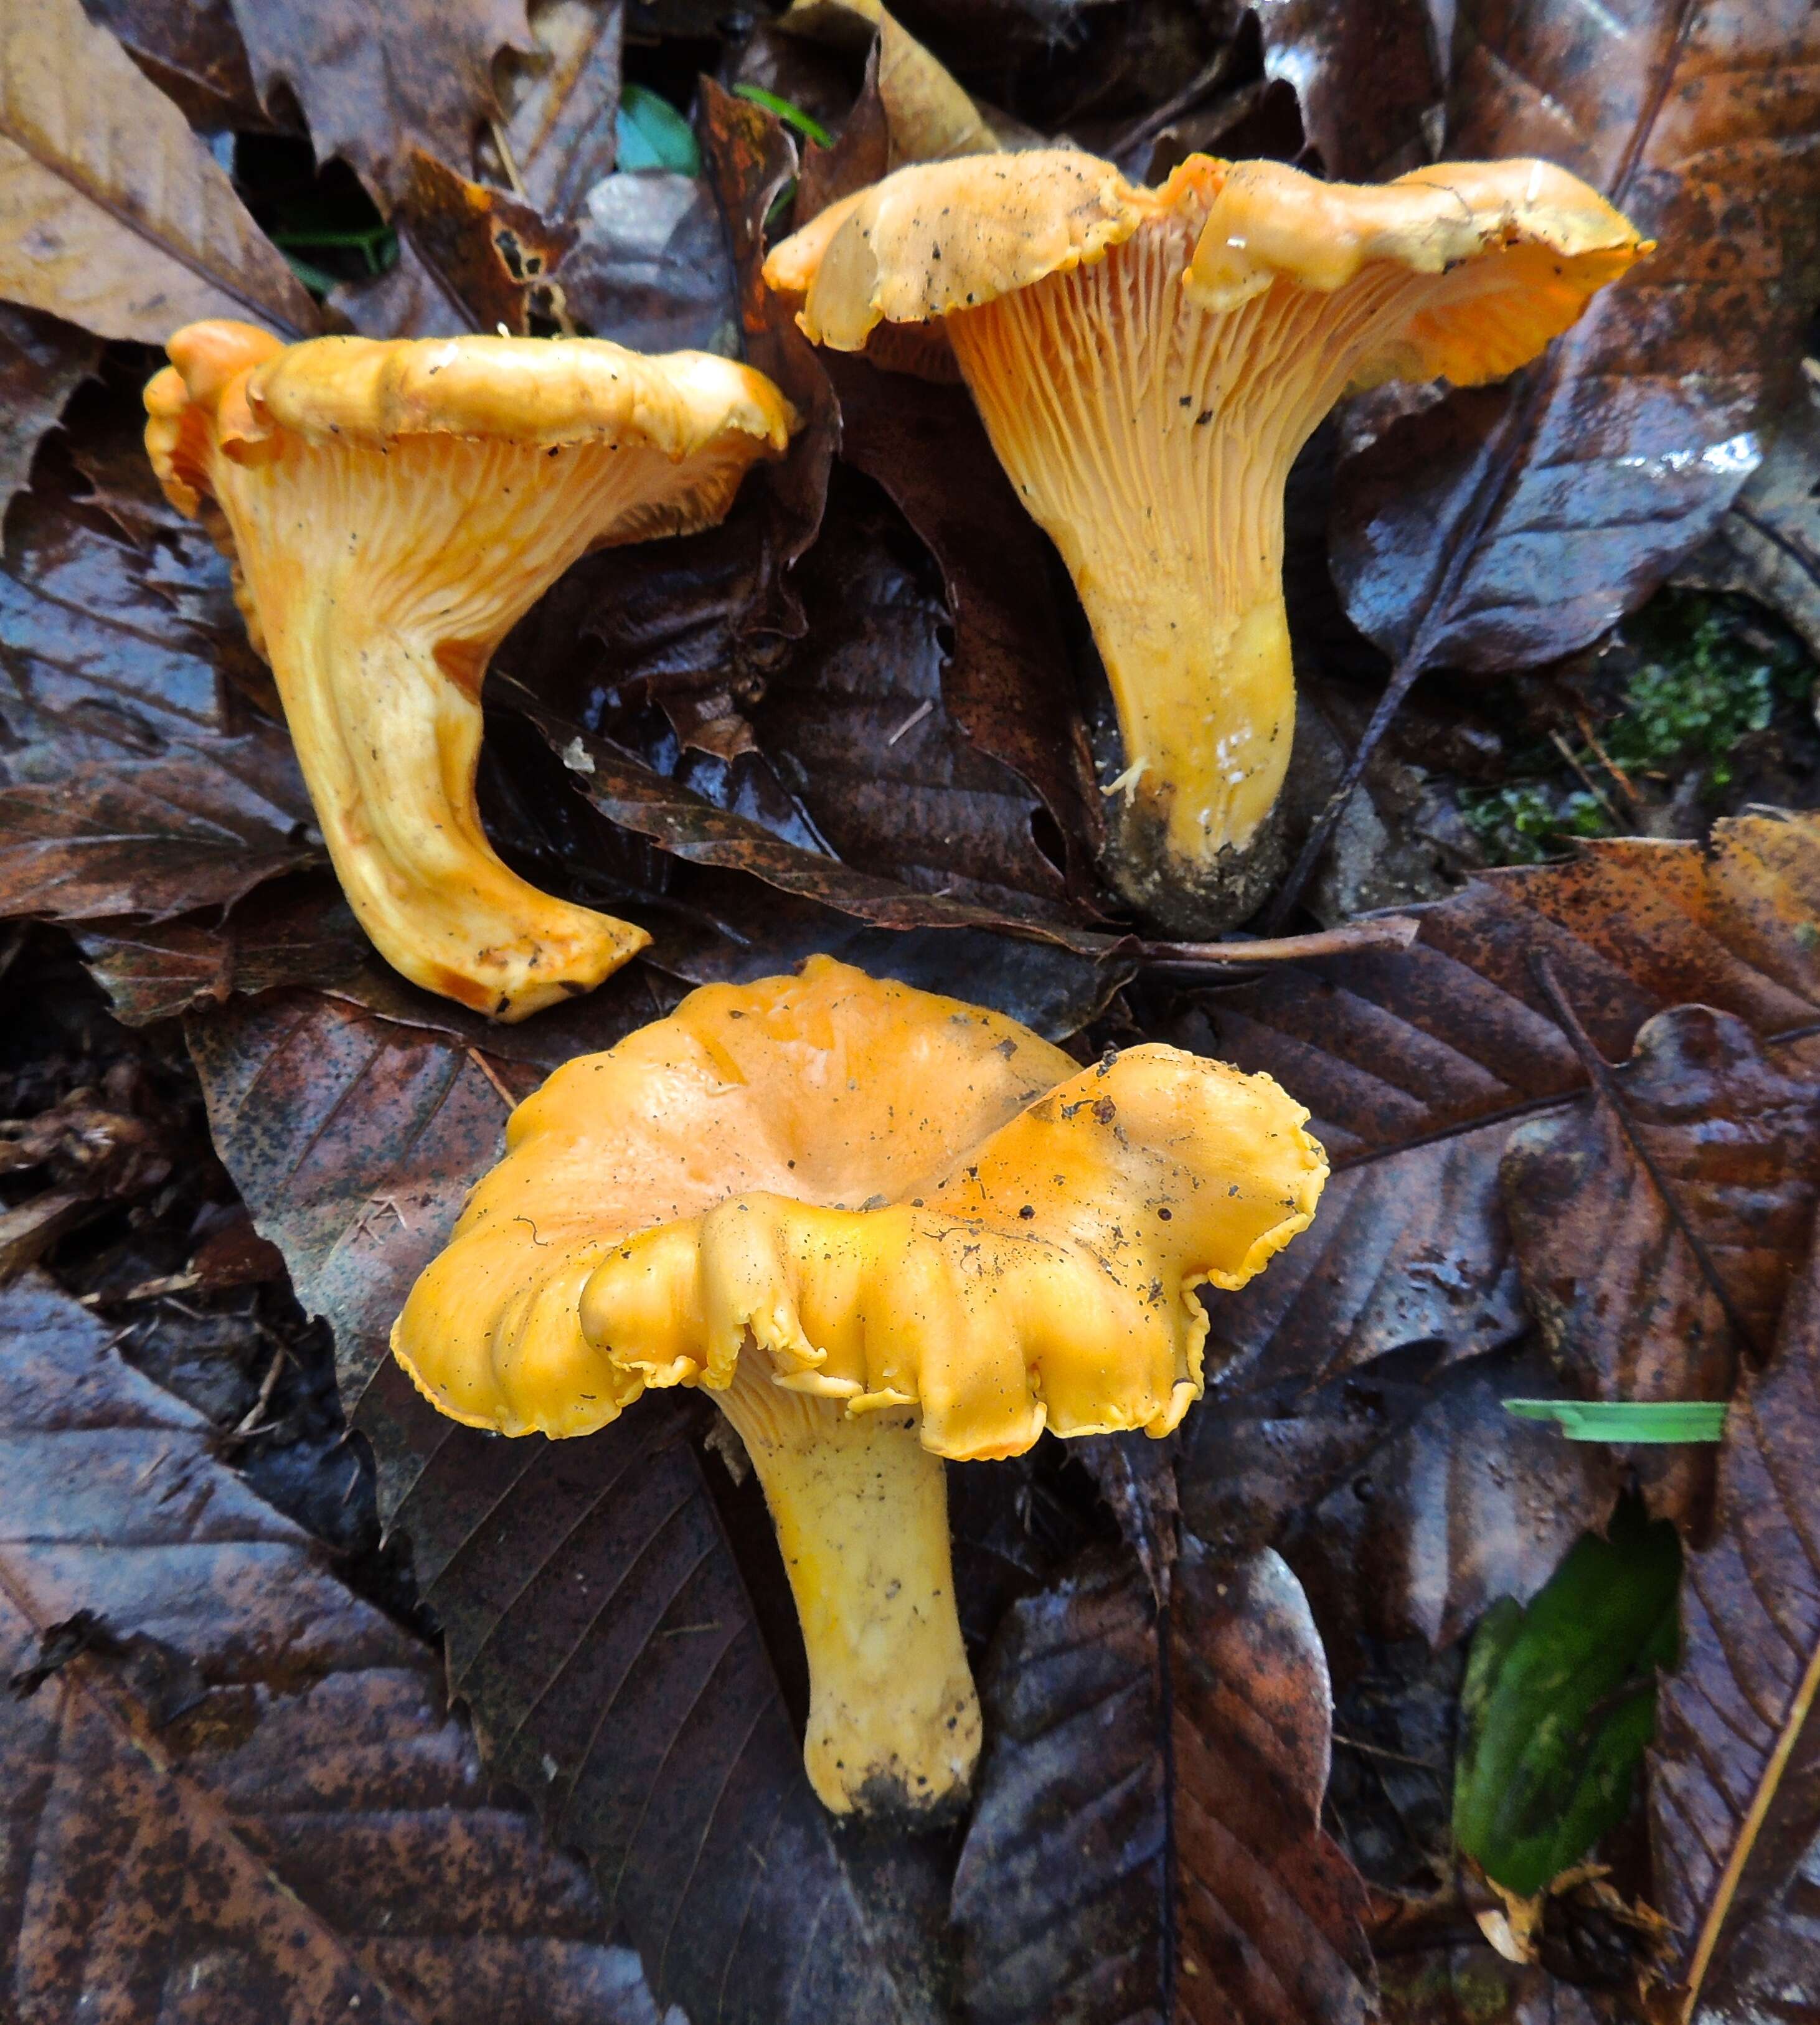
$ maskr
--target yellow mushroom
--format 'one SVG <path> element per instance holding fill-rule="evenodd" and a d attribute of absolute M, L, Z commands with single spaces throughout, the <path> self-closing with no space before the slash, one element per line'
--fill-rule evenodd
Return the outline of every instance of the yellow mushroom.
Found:
<path fill-rule="evenodd" d="M 165 492 L 184 513 L 204 516 L 234 564 L 237 595 L 255 647 L 270 661 L 320 825 L 349 902 L 381 954 L 411 981 L 507 1021 L 599 983 L 646 943 L 643 930 L 539 892 L 499 862 L 483 833 L 473 797 L 486 666 L 504 634 L 564 568 L 588 549 L 711 526 L 723 516 L 749 465 L 785 450 L 795 417 L 772 383 L 743 366 L 703 354 L 646 358 L 605 342 L 479 337 L 388 343 L 335 336 L 287 347 L 253 326 L 217 321 L 186 326 L 169 341 L 170 364 L 146 388 L 147 449 Z"/>
<path fill-rule="evenodd" d="M 1301 1109 L 1270 1080 L 1163 1046 L 1140 1046 L 1087 1070 L 1012 1020 L 815 957 L 799 976 L 705 988 L 609 1052 L 568 1064 L 513 1113 L 504 1160 L 478 1185 L 446 1249 L 417 1281 L 392 1334 L 392 1351 L 428 1399 L 456 1420 L 513 1435 L 583 1435 L 614 1419 L 649 1386 L 703 1386 L 737 1430 L 766 1492 L 799 1611 L 812 1690 L 804 1759 L 813 1787 L 831 1810 L 939 1818 L 963 1799 L 980 1748 L 980 1712 L 961 1642 L 950 1567 L 943 1461 L 1005 1457 L 1029 1449 L 1045 1428 L 1064 1438 L 1121 1428 L 1169 1432 L 1202 1389 L 1203 1286 L 1241 1287 L 1311 1219 L 1327 1167 Z"/>
<path fill-rule="evenodd" d="M 1127 899 L 1175 930 L 1203 934 L 1245 917 L 1281 865 L 1275 808 L 1293 739 L 1294 687 L 1281 584 L 1284 483 L 1297 450 L 1344 391 L 1395 377 L 1473 384 L 1502 376 L 1531 357 L 1648 248 L 1621 215 L 1568 172 L 1539 161 L 1439 164 L 1377 188 L 1324 183 L 1280 164 L 1190 156 L 1159 189 L 1130 185 L 1110 163 L 1055 149 L 912 166 L 830 208 L 772 252 L 765 275 L 774 290 L 802 300 L 799 322 L 813 341 L 858 351 L 884 326 L 933 326 L 944 333 L 1002 463 L 1068 564 L 1104 659 L 1122 734 L 1109 870 Z"/>

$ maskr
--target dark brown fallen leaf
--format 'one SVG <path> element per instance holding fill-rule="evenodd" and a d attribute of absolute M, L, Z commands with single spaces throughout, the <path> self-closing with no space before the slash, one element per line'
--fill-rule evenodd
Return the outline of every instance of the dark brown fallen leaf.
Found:
<path fill-rule="evenodd" d="M 142 75 L 112 35 L 89 20 L 78 0 L 13 0 L 0 26 L 0 294 L 107 336 L 160 344 L 177 325 L 203 317 L 249 318 L 295 337 L 317 328 L 314 307 L 240 201 L 226 175 L 170 101 Z"/>
<path fill-rule="evenodd" d="M 1334 1167 L 1315 1225 L 1250 1288 L 1215 1303 L 1208 1366 L 1223 1387 L 1266 1386 L 1293 1376 L 1312 1385 L 1404 1344 L 1438 1340 L 1455 1358 L 1498 1347 L 1523 1325 L 1495 1177 L 1506 1143 L 1517 1122 L 1580 1098 L 1586 1076 L 1530 965 L 1540 952 L 1602 1055 L 1622 1060 L 1652 1015 L 1692 1000 L 1733 1015 L 1775 1046 L 1820 1021 L 1820 950 L 1812 946 L 1812 923 L 1820 917 L 1820 818 L 1734 818 L 1716 825 L 1713 849 L 1639 840 L 1593 845 L 1572 864 L 1485 875 L 1453 899 L 1410 910 L 1421 926 L 1413 945 L 1279 969 L 1204 1000 L 1211 1026 L 1198 1045 L 1248 1070 L 1270 1072 L 1309 1107 Z"/>
<path fill-rule="evenodd" d="M 1384 2025 L 1612 2025 L 1612 2007 L 1594 1994 L 1560 1981 L 1540 1968 L 1512 1964 L 1483 1944 L 1469 1942 L 1452 1947 L 1398 1955 L 1381 1963 L 1379 1978 Z"/>
<path fill-rule="evenodd" d="M 954 1915 L 965 1938 L 964 1995 L 969 2017 L 991 2025 L 1104 2021 L 1362 2020 L 1371 2004 L 1363 1885 L 1319 1825 L 1330 1747 L 1332 1698 L 1319 1640 L 1295 1578 L 1274 1553 L 1226 1563 L 1186 1544 L 1169 1614 L 1168 1688 L 1158 1665 L 1156 1619 L 1147 1587 L 1129 1558 L 1094 1553 L 1054 1589 L 1013 1607 L 981 1679 L 990 1735 L 976 1810 L 954 1886 Z"/>
<path fill-rule="evenodd" d="M 1580 1397 L 1647 1401 L 1728 1398 L 1743 1358 L 1761 1360 L 1812 1236 L 1820 1180 L 1820 1039 L 1797 1042 L 1767 1057 L 1745 1024 L 1697 1005 L 1660 1014 L 1642 1027 L 1619 1094 L 1622 1119 L 1608 1101 L 1530 1122 L 1511 1136 L 1499 1179 L 1527 1300 L 1551 1356 Z M 1712 1484 L 1711 1456 L 1695 1449 L 1638 1456 L 1653 1511 L 1700 1530 Z"/>
<path fill-rule="evenodd" d="M 1781 2025 L 1811 2025 L 1820 2013 L 1820 1843 L 1805 1852 L 1779 1897 L 1770 1901 L 1728 1942 L 1724 1956 L 1709 1975 L 1691 2016 L 1702 2025 L 1759 2025 L 1759 2021 L 1774 2019 Z"/>
<path fill-rule="evenodd" d="M 1159 1440 L 1134 1431 L 1082 1438 L 1068 1443 L 1068 1457 L 1086 1470 L 1119 1524 L 1120 1533 L 1137 1556 L 1159 1608 L 1168 1604 L 1174 1567 L 1180 1549 L 1178 1495 L 1175 1465 L 1178 1442 L 1174 1435 Z"/>
<path fill-rule="evenodd" d="M 558 223 L 578 222 L 590 190 L 614 169 L 624 10 L 620 0 L 531 0 L 527 11 L 535 54 L 506 52 L 496 61 L 505 116 L 498 134 L 483 137 L 480 158 L 498 170 L 493 180 L 505 183 L 545 218 Z M 502 141 L 510 160 L 498 157 Z"/>
<path fill-rule="evenodd" d="M 404 193 L 414 149 L 456 165 L 471 163 L 479 130 L 500 110 L 494 94 L 491 66 L 502 49 L 534 51 L 523 0 L 421 0 L 389 8 L 381 24 L 349 0 L 289 0 L 281 6 L 259 0 L 232 0 L 261 101 L 270 108 L 280 87 L 288 88 L 303 112 L 318 160 L 340 156 L 356 171 L 385 210 Z"/>
<path fill-rule="evenodd" d="M 1811 1247 L 1785 1307 L 1768 1371 L 1745 1382 L 1733 1401 L 1719 1457 L 1716 1513 L 1711 1546 L 1688 1556 L 1682 1587 L 1681 1664 L 1660 1688 L 1650 1784 L 1653 1848 L 1659 1902 L 1671 1921 L 1674 1964 L 1689 2009 L 1711 1975 L 1723 1975 L 1729 1937 L 1747 1935 L 1754 1916 L 1786 1889 L 1820 1827 L 1820 1729 L 1811 1715 L 1820 1672 L 1820 1533 L 1812 1487 L 1820 1479 L 1820 1248 Z"/>
<path fill-rule="evenodd" d="M 754 737 L 818 829 L 842 858 L 924 891 L 943 893 L 994 911 L 1056 914 L 1068 899 L 1062 868 L 1039 846 L 1038 830 L 1059 843 L 1065 831 L 1046 817 L 1036 795 L 972 732 L 955 702 L 960 681 L 986 686 L 998 671 L 982 665 L 995 648 L 1018 665 L 988 700 L 1002 720 L 1016 717 L 1016 690 L 1054 696 L 1053 663 L 1038 677 L 1035 648 L 1054 626 L 993 630 L 985 599 L 943 601 L 939 586 L 895 511 L 844 469 L 845 454 L 831 482 L 828 524 L 792 579 L 808 622 L 808 633 L 770 678 L 763 701 L 750 712 Z M 1009 575 L 1014 559 L 1002 541 L 995 564 Z M 843 397 L 848 447 L 852 443 L 852 410 Z M 1046 770 L 1066 781 L 1065 761 Z M 965 483 L 950 462 L 950 479 Z"/>
<path fill-rule="evenodd" d="M 1559 1397 L 1560 1384 L 1535 1354 L 1493 1354 L 1454 1365 L 1440 1363 L 1445 1352 L 1429 1346 L 1389 1354 L 1303 1397 L 1292 1383 L 1259 1398 L 1210 1399 L 1189 1420 L 1180 1474 L 1186 1522 L 1230 1552 L 1278 1546 L 1305 1585 L 1337 1667 L 1355 1673 L 1373 1641 L 1419 1637 L 1434 1647 L 1452 1644 L 1500 1597 L 1534 1595 L 1583 1531 L 1603 1527 L 1620 1490 L 1620 1470 L 1605 1449 L 1564 1442 L 1553 1429 L 1519 1422 L 1502 1408 L 1507 1397 Z"/>
<path fill-rule="evenodd" d="M 500 700 L 524 711 L 569 766 L 575 785 L 596 808 L 618 825 L 650 838 L 667 852 L 693 863 L 748 873 L 783 890 L 884 926 L 1010 927 L 1084 954 L 1110 953 L 1112 939 L 1029 913 L 1009 918 L 1002 910 L 917 891 L 888 877 L 858 869 L 788 840 L 750 818 L 719 807 L 546 709 L 509 678 L 497 684 Z"/>
<path fill-rule="evenodd" d="M 1580 647 L 1643 599 L 1715 525 L 1757 463 L 1757 432 L 1785 401 L 1800 358 L 1800 335 L 1814 298 L 1820 195 L 1820 19 L 1800 0 L 1731 0 L 1693 11 L 1682 0 L 1650 0 L 1621 17 L 1551 0 L 1514 12 L 1484 0 L 1458 9 L 1445 152 L 1462 160 L 1539 155 L 1579 174 L 1660 242 L 1656 253 L 1594 304 L 1539 364 L 1505 387 L 1392 401 L 1339 476 L 1333 564 L 1352 618 L 1399 663 L 1487 671 L 1534 664 Z"/>
<path fill-rule="evenodd" d="M 319 862 L 322 853 L 289 741 L 275 728 L 193 748 L 176 747 L 155 760 L 91 764 L 50 787 L 24 784 L 0 788 L 0 917 L 37 914 L 69 921 L 127 913 L 166 917 L 197 907 L 231 903 L 263 880 Z"/>
<path fill-rule="evenodd" d="M 290 994 L 189 1021 L 216 1143 L 265 1233 L 284 1250 L 301 1301 L 333 1323 L 344 1395 L 376 1453 L 384 1516 L 411 1539 L 420 1580 L 448 1636 L 450 1673 L 500 1768 L 543 1808 L 554 1836 L 590 1854 L 617 1928 L 637 1946 L 664 2000 L 679 2001 L 698 2025 L 816 2025 L 833 2016 L 862 2025 L 932 2025 L 938 2016 L 923 1935 L 940 1899 L 928 1846 L 871 1848 L 837 1836 L 803 1777 L 800 1737 L 735 1547 L 769 1535 L 750 1508 L 730 1535 L 699 1440 L 700 1409 L 686 1396 L 655 1403 L 586 1441 L 503 1442 L 436 1416 L 384 1354 L 390 1324 L 416 1273 L 439 1247 L 469 1186 L 497 1156 L 509 1101 L 537 1080 L 522 1065 L 308 994 Z M 772 1565 L 758 1593 L 781 1595 L 781 1571 Z"/>
<path fill-rule="evenodd" d="M 0 1671 L 29 1674 L 46 1634 L 86 1610 L 97 1635 L 23 1699 L 1 1696 L 0 1980 L 21 2020 L 50 2021 L 109 2009 L 122 2016 L 206 2017 L 216 2025 L 306 2025 L 351 2015 L 408 2025 L 659 2025 L 659 2012 L 630 1950 L 605 1946 L 603 1909 L 579 1865 L 541 1844 L 528 1817 L 491 1803 L 471 1737 L 445 1710 L 434 1656 L 326 1572 L 307 1535 L 259 1500 L 211 1454 L 208 1423 L 119 1361 L 98 1321 L 41 1277 L 0 1295 L 9 1355 L 0 1378 L 0 1426 L 9 1465 L 0 1477 Z"/>
<path fill-rule="evenodd" d="M 1443 107 L 1443 53 L 1436 47 L 1439 22 L 1424 0 L 1263 0 L 1255 8 L 1262 34 L 1267 75 L 1289 83 L 1297 92 L 1304 130 L 1329 178 L 1355 182 L 1381 181 L 1428 160 L 1440 129 Z"/>
<path fill-rule="evenodd" d="M 943 575 L 954 631 L 954 649 L 942 673 L 942 696 L 961 729 L 980 752 L 1013 768 L 1035 788 L 1057 828 L 1075 891 L 1092 891 L 1091 864 L 1104 825 L 1081 721 L 1062 678 L 1070 658 L 1056 609 L 1060 583 L 1046 541 L 1021 509 L 963 391 L 877 371 L 862 360 L 830 354 L 825 362 L 840 401 L 843 457 L 884 487 L 928 548 Z"/>
<path fill-rule="evenodd" d="M 123 491 L 105 511 L 84 501 L 84 478 L 58 454 L 63 442 L 54 439 L 39 461 L 33 491 L 14 502 L 0 569 L 0 628 L 8 647 L 0 662 L 0 716 L 6 727 L 0 781 L 51 784 L 93 763 L 149 761 L 171 749 L 246 735 L 257 722 L 225 678 L 257 680 L 257 667 L 232 601 L 229 570 L 204 533 L 164 504 L 137 440 L 143 421 L 110 391 L 105 414 L 80 420 L 80 441 L 104 457 Z M 142 535 L 131 533 L 119 516 L 129 505 Z"/>
<path fill-rule="evenodd" d="M 570 317 L 590 334 L 649 352 L 691 348 L 735 355 L 741 341 L 737 285 L 717 205 L 706 180 L 660 170 L 609 175 L 593 184 L 575 219 L 576 241 L 564 258 L 558 277 Z"/>
<path fill-rule="evenodd" d="M 44 312 L 0 302 L 0 516 L 16 494 L 29 483 L 35 453 L 42 436 L 57 424 L 72 392 L 94 370 L 100 358 L 101 344 L 92 335 Z"/>
<path fill-rule="evenodd" d="M 1676 583 L 1748 594 L 1778 613 L 1803 638 L 1811 652 L 1820 656 L 1820 390 L 1810 378 L 1785 414 L 1767 457 L 1734 500 L 1708 541 L 1684 559 L 1674 574 Z"/>
<path fill-rule="evenodd" d="M 260 103 L 230 0 L 83 0 L 89 18 L 115 35 L 147 78 L 178 105 L 197 133 L 204 134 L 264 131 L 274 123 Z"/>

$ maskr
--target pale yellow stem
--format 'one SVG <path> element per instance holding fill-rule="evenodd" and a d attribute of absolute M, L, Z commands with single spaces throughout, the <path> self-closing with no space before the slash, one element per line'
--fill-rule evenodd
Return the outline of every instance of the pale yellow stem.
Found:
<path fill-rule="evenodd" d="M 915 1411 L 897 1407 L 848 1417 L 840 1402 L 783 1389 L 773 1382 L 766 1354 L 748 1342 L 729 1388 L 713 1395 L 742 1439 L 766 1494 L 797 1608 L 809 1664 L 811 1699 L 803 1757 L 811 1786 L 831 1812 L 939 1821 L 964 1803 L 980 1748 L 981 1718 L 955 1609 L 943 1460 L 921 1447 Z"/>

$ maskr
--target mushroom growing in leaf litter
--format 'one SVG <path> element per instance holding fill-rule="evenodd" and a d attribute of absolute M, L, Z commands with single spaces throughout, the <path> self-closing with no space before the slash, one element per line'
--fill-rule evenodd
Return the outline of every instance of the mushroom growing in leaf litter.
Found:
<path fill-rule="evenodd" d="M 171 363 L 146 388 L 147 448 L 165 492 L 184 513 L 204 516 L 234 564 L 237 596 L 255 646 L 270 663 L 317 815 L 344 891 L 381 954 L 410 980 L 506 1021 L 597 984 L 649 941 L 642 929 L 540 893 L 502 864 L 483 836 L 474 799 L 484 671 L 498 640 L 557 575 L 588 549 L 692 531 L 719 521 L 752 461 L 783 453 L 796 420 L 788 402 L 763 376 L 726 358 L 689 352 L 648 358 L 604 341 L 472 337 L 391 343 L 333 336 L 286 347 L 253 326 L 218 321 L 189 325 L 169 340 Z"/>
<path fill-rule="evenodd" d="M 1281 582 L 1284 483 L 1296 452 L 1344 391 L 1395 378 L 1478 384 L 1510 373 L 1574 322 L 1591 295 L 1649 249 L 1625 219 L 1577 178 L 1539 160 L 1438 164 L 1377 187 L 1324 183 L 1281 164 L 1189 156 L 1158 189 L 1130 185 L 1110 163 L 1054 149 L 910 166 L 831 207 L 774 251 L 765 269 L 771 288 L 802 301 L 798 322 L 814 342 L 859 351 L 879 327 L 940 322 L 1001 461 L 1068 567 L 1104 660 L 1122 736 L 1108 869 L 1127 899 L 1175 931 L 1200 935 L 1245 917 L 1281 865 L 1276 807 L 1292 742 L 1295 692 Z"/>
<path fill-rule="evenodd" d="M 512 1115 L 505 1159 L 476 1187 L 446 1249 L 419 1279 L 393 1332 L 392 1350 L 428 1399 L 458 1420 L 513 1435 L 583 1435 L 614 1419 L 649 1386 L 704 1386 L 739 1432 L 766 1493 L 799 1612 L 811 1678 L 805 1762 L 812 1786 L 831 1810 L 939 1820 L 963 1800 L 980 1747 L 980 1714 L 955 1612 L 943 1461 L 1002 1457 L 1028 1450 L 1041 1433 L 1170 1432 L 1202 1389 L 1203 1286 L 1241 1287 L 1311 1220 L 1328 1166 L 1300 1108 L 1271 1080 L 1162 1046 L 1138 1046 L 1088 1070 L 1009 1019 L 812 957 L 800 976 L 704 989 L 610 1051 L 567 1064 Z"/>

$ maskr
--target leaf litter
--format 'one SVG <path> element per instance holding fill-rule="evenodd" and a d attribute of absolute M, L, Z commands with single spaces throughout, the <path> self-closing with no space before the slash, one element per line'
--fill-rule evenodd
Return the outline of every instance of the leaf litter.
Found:
<path fill-rule="evenodd" d="M 1667 4 L 1571 31 L 1469 7 L 1443 48 L 1423 9 L 907 4 L 884 44 L 851 12 L 826 41 L 724 24 L 715 9 L 542 0 L 528 10 L 468 0 L 389 23 L 383 39 L 312 1 L 232 0 L 208 48 L 156 0 L 106 0 L 89 29 L 167 163 L 163 207 L 108 208 L 112 111 L 46 108 L 9 86 L 29 189 L 91 252 L 79 287 L 4 285 L 15 491 L 0 567 L 0 993 L 82 1010 L 4 1042 L 8 1315 L 42 1373 L 9 1505 L 9 1671 L 50 1668 L 9 1723 L 33 1769 L 0 1867 L 9 1997 L 52 2019 L 82 1987 L 145 2004 L 244 1985 L 259 2017 L 318 2016 L 344 1989 L 416 2018 L 1123 2020 L 1756 2016 L 1803 1986 L 1811 2008 L 1814 1558 L 1800 1485 L 1812 1476 L 1814 1035 L 1820 1030 L 1820 832 L 1788 808 L 1745 810 L 1754 783 L 1799 803 L 1798 661 L 1676 745 L 1563 733 L 1609 835 L 1558 864 L 1481 873 L 1487 829 L 1433 755 L 1467 753 L 1502 792 L 1514 748 L 1482 730 L 1480 701 L 1558 708 L 1669 571 L 1744 591 L 1807 625 L 1807 493 L 1816 481 L 1800 412 L 1757 476 L 1814 286 L 1811 28 L 1781 9 L 1686 18 Z M 1084 1056 L 1156 1038 L 1275 1075 L 1335 1157 L 1322 1215 L 1245 1293 L 1222 1298 L 1208 1346 L 1208 1394 L 1167 1444 L 1112 1436 L 961 1474 L 952 1499 L 964 1622 L 989 1710 L 987 1753 L 969 1823 L 947 1837 L 895 1841 L 833 1827 L 807 1792 L 799 1636 L 757 1489 L 707 1442 L 688 1400 L 552 1450 L 498 1442 L 432 1415 L 384 1357 L 391 1317 L 491 1163 L 512 1104 L 572 1054 L 612 1045 L 693 983 L 785 969 L 814 949 L 994 1004 Z M 1602 304 L 1512 388 L 1356 410 L 1343 428 L 1333 563 L 1353 619 L 1423 678 L 1393 760 L 1311 888 L 1317 919 L 1370 897 L 1406 924 L 1237 965 L 1145 943 L 1110 910 L 1086 730 L 1105 710 L 1065 577 L 1017 510 L 962 395 L 817 355 L 757 281 L 766 240 L 899 159 L 962 106 L 1004 134 L 1061 131 L 1159 175 L 1193 146 L 1275 154 L 1350 176 L 1449 153 L 1535 150 L 1592 175 L 1664 243 L 1635 293 Z M 172 261 L 281 329 L 318 316 L 256 219 L 358 328 L 420 335 L 467 328 L 738 348 L 774 376 L 810 426 L 724 525 L 681 542 L 585 559 L 500 650 L 482 799 L 501 851 L 548 888 L 627 913 L 660 943 L 608 987 L 514 1030 L 405 986 L 368 954 L 322 865 L 269 680 L 249 655 L 224 564 L 164 505 L 135 443 L 147 285 Z M 1549 1899 L 1537 1961 L 1503 1960 L 1447 1830 L 1462 1654 L 1476 1627 L 1544 1591 L 1638 1491 L 1685 1537 L 1682 1660 L 1664 1683 L 1644 1798 L 1606 1834 L 1609 1882 Z M 1363 767 L 1385 666 L 1330 600 L 1291 587 L 1329 744 L 1303 821 Z M 1716 1456 L 1627 1454 L 1514 1419 L 1510 1397 L 1730 1398 Z M 119 1468 L 51 1469 L 42 1444 L 150 1429 L 204 1495 L 145 1511 Z M 1671 605 L 1659 716 L 1707 676 Z M 123 1545 L 146 1526 L 192 1601 L 174 1613 Z M 105 1861 L 127 1919 L 111 1927 L 71 1888 Z M 1496 76 L 1527 77 L 1563 123 L 1534 131 Z M 186 1572 L 215 1552 L 267 1556 L 263 1583 Z M 56 1501 L 96 1500 L 79 1579 Z M 168 1944 L 134 1953 L 133 1908 L 156 1907 Z M 1300 480 L 1323 576 L 1318 457 Z"/>

